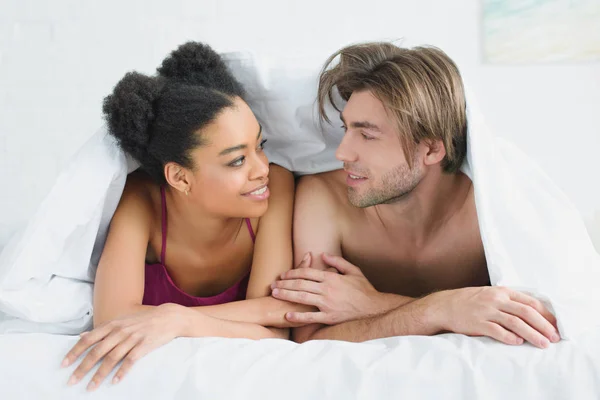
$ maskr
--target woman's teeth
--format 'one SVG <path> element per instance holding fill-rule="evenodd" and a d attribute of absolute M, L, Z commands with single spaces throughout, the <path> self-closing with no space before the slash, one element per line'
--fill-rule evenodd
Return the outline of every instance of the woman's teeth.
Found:
<path fill-rule="evenodd" d="M 267 190 L 267 186 L 266 186 L 262 187 L 263 188 L 257 190 L 250 193 L 252 195 L 259 195 L 263 194 Z"/>
<path fill-rule="evenodd" d="M 362 179 L 362 177 L 350 174 L 349 175 L 351 179 Z"/>

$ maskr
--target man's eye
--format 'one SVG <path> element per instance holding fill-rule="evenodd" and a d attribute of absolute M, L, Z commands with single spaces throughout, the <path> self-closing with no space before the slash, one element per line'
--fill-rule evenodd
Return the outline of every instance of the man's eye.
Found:
<path fill-rule="evenodd" d="M 234 167 L 238 167 L 243 165 L 245 158 L 243 156 L 233 161 L 229 164 L 229 166 Z"/>
<path fill-rule="evenodd" d="M 370 136 L 366 135 L 363 133 L 361 133 L 362 137 L 366 140 L 373 140 L 374 138 Z"/>

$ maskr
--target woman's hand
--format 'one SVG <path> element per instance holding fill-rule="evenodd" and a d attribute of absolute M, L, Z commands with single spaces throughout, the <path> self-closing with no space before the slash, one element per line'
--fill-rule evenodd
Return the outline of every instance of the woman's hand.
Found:
<path fill-rule="evenodd" d="M 81 338 L 69 352 L 63 361 L 62 366 L 66 367 L 72 364 L 90 347 L 95 346 L 86 356 L 74 372 L 69 380 L 68 384 L 72 385 L 80 381 L 98 362 L 103 361 L 99 368 L 88 385 L 87 390 L 96 389 L 100 384 L 119 362 L 124 361 L 111 382 L 116 383 L 122 379 L 136 361 L 155 349 L 169 342 L 176 337 L 185 336 L 191 321 L 195 318 L 202 318 L 202 313 L 174 304 L 165 304 L 160 306 L 147 310 L 106 323 L 88 332 L 83 333 Z"/>

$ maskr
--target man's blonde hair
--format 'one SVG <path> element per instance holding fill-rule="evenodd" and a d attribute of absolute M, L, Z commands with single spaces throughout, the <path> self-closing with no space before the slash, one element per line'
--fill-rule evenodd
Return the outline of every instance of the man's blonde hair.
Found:
<path fill-rule="evenodd" d="M 373 42 L 347 46 L 333 54 L 326 62 L 320 75 L 318 94 L 319 112 L 322 119 L 329 122 L 325 109 L 325 102 L 329 101 L 336 110 L 340 111 L 334 100 L 334 87 L 343 100 L 347 101 L 353 92 L 367 90 L 382 102 L 387 111 L 394 117 L 407 160 L 412 168 L 413 153 L 418 142 L 442 140 L 447 154 L 440 164 L 445 172 L 455 172 L 460 168 L 466 153 L 466 133 L 467 127 L 464 90 L 461 77 L 456 65 L 444 52 L 434 47 L 402 48 L 386 42 Z M 339 57 L 339 62 L 332 67 L 334 60 Z"/>

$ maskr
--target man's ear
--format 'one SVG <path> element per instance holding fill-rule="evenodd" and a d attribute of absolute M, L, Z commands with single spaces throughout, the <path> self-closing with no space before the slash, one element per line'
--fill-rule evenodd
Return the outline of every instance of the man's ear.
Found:
<path fill-rule="evenodd" d="M 164 168 L 164 172 L 167 183 L 172 187 L 182 193 L 188 193 L 191 189 L 191 180 L 189 174 L 191 172 L 175 163 L 171 162 L 166 164 Z"/>
<path fill-rule="evenodd" d="M 425 143 L 425 154 L 423 160 L 425 165 L 429 166 L 430 165 L 438 164 L 443 160 L 446 155 L 446 150 L 444 145 L 441 140 L 432 140 Z"/>

